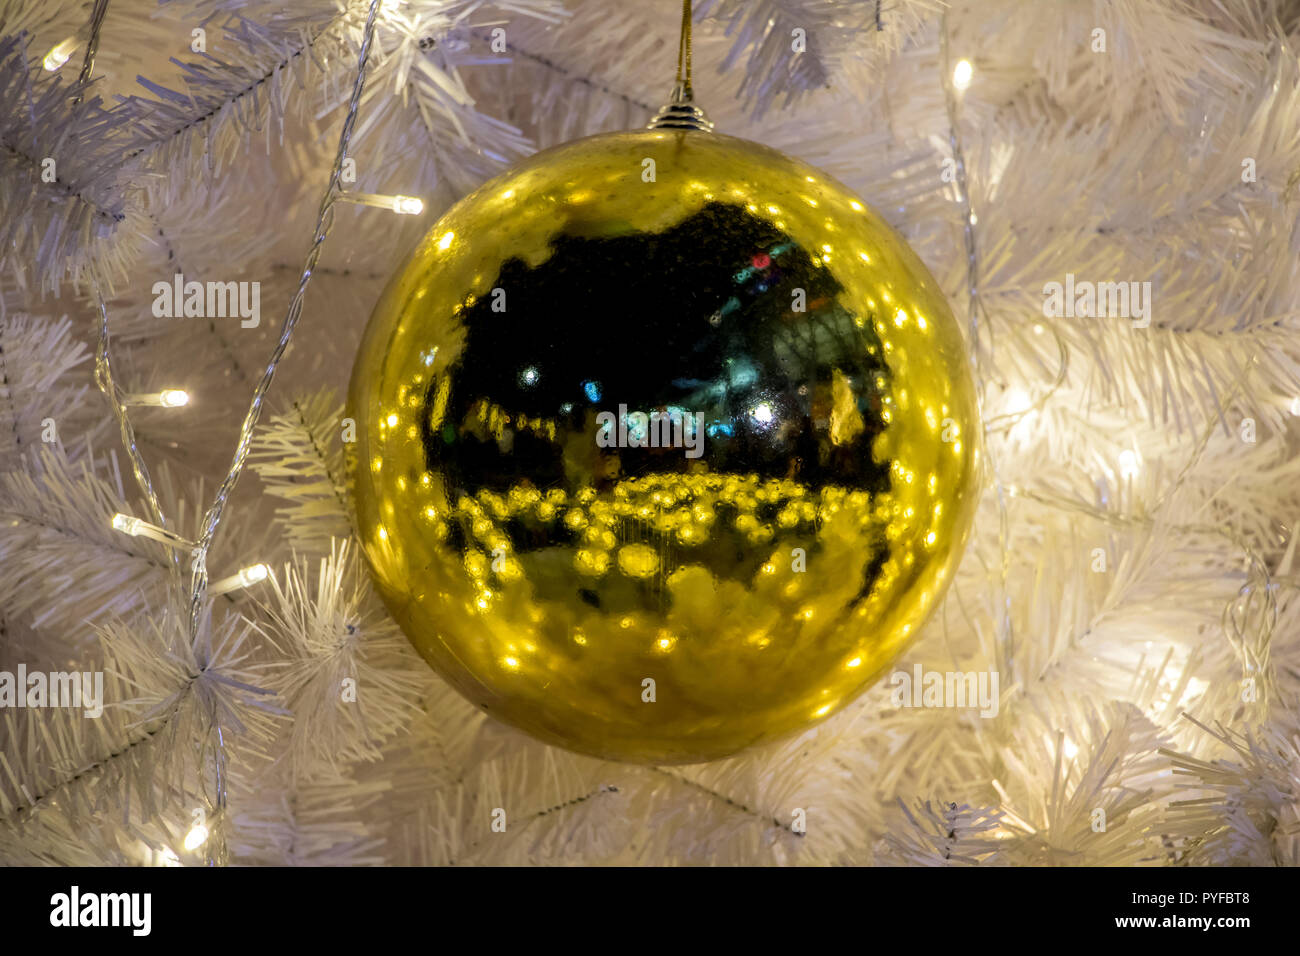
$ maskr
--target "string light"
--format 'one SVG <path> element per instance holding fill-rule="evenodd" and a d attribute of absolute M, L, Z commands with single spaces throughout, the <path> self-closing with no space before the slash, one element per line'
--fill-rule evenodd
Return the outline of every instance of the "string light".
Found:
<path fill-rule="evenodd" d="M 208 590 L 209 596 L 217 596 L 231 591 L 248 587 L 264 580 L 270 575 L 270 568 L 265 563 L 259 563 L 241 569 L 234 574 L 211 584 Z"/>
<path fill-rule="evenodd" d="M 1126 449 L 1119 456 L 1119 461 L 1121 476 L 1125 478 L 1129 478 L 1136 477 L 1140 470 L 1140 465 L 1138 456 L 1135 451 Z"/>
<path fill-rule="evenodd" d="M 348 192 L 340 192 L 337 197 L 339 200 L 376 208 L 386 209 L 398 214 L 409 215 L 419 215 L 423 210 L 423 203 L 420 198 L 400 195 L 388 195 Z"/>
<path fill-rule="evenodd" d="M 198 545 L 164 528 L 159 527 L 134 516 L 115 513 L 111 523 L 114 529 L 129 535 L 148 538 L 185 551 L 193 552 Z M 207 594 L 215 597 L 236 590 L 246 588 L 267 579 L 270 575 L 270 567 L 263 562 L 242 568 L 237 572 L 210 585 Z"/>
<path fill-rule="evenodd" d="M 157 526 L 136 517 L 119 513 L 113 515 L 111 524 L 114 529 L 129 535 L 148 538 L 178 548 L 191 551 L 195 548 L 195 543 L 168 530 Z"/>
<path fill-rule="evenodd" d="M 187 405 L 189 401 L 189 393 L 182 389 L 164 389 L 156 393 L 134 393 L 123 396 L 123 404 L 129 406 L 147 406 L 175 408 Z"/>
<path fill-rule="evenodd" d="M 127 515 L 114 514 L 112 526 L 125 533 L 145 535 L 178 547 L 187 547 L 193 559 L 189 615 L 189 633 L 192 643 L 199 640 L 203 608 L 209 586 L 205 557 L 215 537 L 229 496 L 243 472 L 268 389 L 302 312 L 306 290 L 332 222 L 332 201 L 340 196 L 338 185 L 360 106 L 381 0 L 371 0 L 363 29 L 356 73 L 325 197 L 319 208 L 313 238 L 296 291 L 287 309 L 276 346 L 262 374 L 241 426 L 239 439 L 229 469 L 203 519 L 199 542 L 191 542 Z M 160 506 L 111 375 L 107 308 L 97 282 L 94 286 L 100 315 L 100 335 L 96 358 L 96 381 L 112 403 L 137 480 L 155 514 L 162 520 Z M 214 808 L 221 813 L 227 804 L 225 745 L 219 725 L 208 728 L 213 738 Z M 81 79 L 83 86 L 89 79 L 108 0 L 96 0 L 90 39 Z M 226 858 L 226 842 L 219 833 L 206 854 L 208 865 L 220 865 Z M 408 197 L 396 197 L 405 201 L 382 203 L 384 207 L 409 214 L 424 207 Z M 206 831 L 199 844 L 207 839 Z"/>
<path fill-rule="evenodd" d="M 42 62 L 45 70 L 52 72 L 59 70 L 68 60 L 77 47 L 77 43 L 75 37 L 68 37 L 55 46 L 47 53 Z"/>
<path fill-rule="evenodd" d="M 206 826 L 201 823 L 196 823 L 188 833 L 185 838 L 183 846 L 187 852 L 193 852 L 203 845 L 207 840 L 209 836 L 209 832 Z"/>
<path fill-rule="evenodd" d="M 956 89 L 960 91 L 964 91 L 970 86 L 973 76 L 973 66 L 969 60 L 961 59 L 955 66 L 953 72 L 953 84 Z"/>
<path fill-rule="evenodd" d="M 1007 414 L 1015 415 L 1030 411 L 1033 406 L 1032 398 L 1021 388 L 1014 386 L 1007 391 L 1006 406 Z"/>

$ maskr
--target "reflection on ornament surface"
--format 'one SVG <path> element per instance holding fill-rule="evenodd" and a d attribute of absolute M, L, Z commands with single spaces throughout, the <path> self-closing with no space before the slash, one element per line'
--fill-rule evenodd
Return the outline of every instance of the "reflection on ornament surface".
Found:
<path fill-rule="evenodd" d="M 962 336 L 932 276 L 887 224 L 839 184 L 789 157 L 747 141 L 698 132 L 644 131 L 600 135 L 546 151 L 488 183 L 451 209 L 398 272 L 375 309 L 353 372 L 349 407 L 359 426 L 352 465 L 360 533 L 380 593 L 414 645 L 436 670 L 485 711 L 546 741 L 606 758 L 664 763 L 712 759 L 806 726 L 838 710 L 874 681 L 909 643 L 949 582 L 969 531 L 978 492 L 979 422 Z"/>

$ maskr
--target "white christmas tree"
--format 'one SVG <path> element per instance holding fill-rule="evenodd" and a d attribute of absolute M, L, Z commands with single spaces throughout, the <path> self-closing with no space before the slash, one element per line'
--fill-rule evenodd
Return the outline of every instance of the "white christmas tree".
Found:
<path fill-rule="evenodd" d="M 801 736 L 712 764 L 662 769 L 603 762 L 540 744 L 485 717 L 426 668 L 373 594 L 353 533 L 340 430 L 342 394 L 363 325 L 388 276 L 443 210 L 477 184 L 533 150 L 599 131 L 642 126 L 666 97 L 677 44 L 678 4 L 584 0 L 98 0 L 89 20 L 83 3 L 0 0 L 0 672 L 102 671 L 102 717 L 58 707 L 0 707 L 0 859 L 7 863 L 902 863 L 928 865 L 1300 864 L 1300 578 L 1294 567 L 1300 504 L 1300 60 L 1300 9 L 1284 0 L 1060 0 L 704 0 L 694 6 L 695 91 L 720 130 L 769 144 L 828 171 L 877 207 L 935 272 L 965 328 L 982 396 L 990 470 L 973 537 L 946 599 L 897 668 L 1000 673 L 998 713 L 893 706 L 887 682 Z M 260 283 L 260 309 L 225 318 L 158 317 L 154 284 L 178 275 Z M 1130 316 L 1091 317 L 1072 307 L 1075 283 L 1135 283 Z M 346 193 L 419 197 L 423 212 L 404 216 L 339 200 Z"/>

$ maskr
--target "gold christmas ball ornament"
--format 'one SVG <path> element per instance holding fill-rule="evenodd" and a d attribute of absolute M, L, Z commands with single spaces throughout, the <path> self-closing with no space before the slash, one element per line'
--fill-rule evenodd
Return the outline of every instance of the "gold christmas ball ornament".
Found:
<path fill-rule="evenodd" d="M 980 423 L 962 335 L 932 276 L 900 237 L 848 189 L 807 165 L 761 145 L 696 129 L 651 129 L 595 136 L 539 153 L 465 197 L 442 218 L 392 280 L 374 311 L 354 368 L 349 405 L 358 425 L 353 464 L 359 530 L 378 589 L 413 644 L 437 672 L 488 713 L 543 740 L 603 758 L 651 763 L 707 761 L 799 729 L 838 711 L 880 676 L 914 637 L 954 574 L 977 505 Z"/>

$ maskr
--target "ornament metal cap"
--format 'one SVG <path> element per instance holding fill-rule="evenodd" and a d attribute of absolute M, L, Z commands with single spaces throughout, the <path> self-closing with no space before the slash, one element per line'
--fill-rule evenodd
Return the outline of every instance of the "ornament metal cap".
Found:
<path fill-rule="evenodd" d="M 648 125 L 646 129 L 673 129 L 712 132 L 714 125 L 702 109 L 694 104 L 692 89 L 684 83 L 678 83 L 673 89 L 671 101 L 662 107 Z"/>

